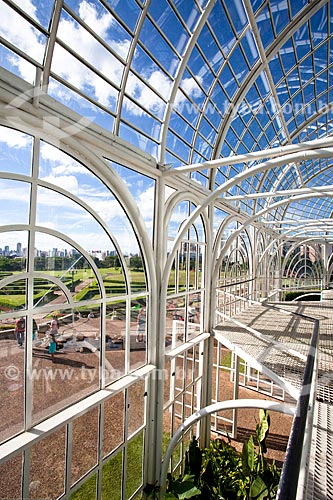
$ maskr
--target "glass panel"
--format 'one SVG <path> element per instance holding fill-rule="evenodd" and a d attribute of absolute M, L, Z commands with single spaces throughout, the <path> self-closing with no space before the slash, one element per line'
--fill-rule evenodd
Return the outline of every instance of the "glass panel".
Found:
<path fill-rule="evenodd" d="M 140 39 L 147 48 L 151 53 L 160 63 L 165 69 L 167 73 L 170 73 L 172 77 L 176 75 L 180 59 L 174 52 L 160 33 L 150 21 L 147 17 L 146 17 L 140 33 Z"/>
<path fill-rule="evenodd" d="M 23 8 L 21 0 L 12 0 L 13 4 L 14 3 L 24 10 L 36 21 L 47 30 L 49 26 L 50 22 L 50 17 L 51 17 L 54 5 L 54 0 L 43 0 L 43 9 L 37 9 L 32 3 L 28 4 L 25 4 Z"/>
<path fill-rule="evenodd" d="M 176 280 L 178 276 L 177 272 L 176 271 L 176 262 L 177 256 L 173 261 L 170 272 L 168 282 L 168 293 L 170 294 L 176 292 Z M 169 254 L 172 249 L 172 241 L 168 242 L 168 252 Z"/>
<path fill-rule="evenodd" d="M 121 500 L 122 496 L 121 492 L 122 482 L 122 472 L 123 454 L 124 453 L 120 452 L 105 463 L 103 467 L 102 478 L 102 500 Z M 80 500 L 80 497 L 77 497 L 77 500 Z M 95 498 L 94 496 L 89 498 Z"/>
<path fill-rule="evenodd" d="M 2 225 L 27 224 L 29 221 L 30 199 L 30 184 L 22 182 L 4 179 L 0 179 L 0 219 Z"/>
<path fill-rule="evenodd" d="M 98 266 L 100 270 L 101 275 L 105 289 L 106 296 L 123 295 L 125 294 L 127 290 L 125 277 L 121 263 L 121 259 L 117 253 L 114 249 L 106 251 L 106 257 L 104 252 L 100 255 L 101 259 L 99 259 L 95 254 L 94 261 Z"/>
<path fill-rule="evenodd" d="M 20 15 L 7 5 L 1 1 L 1 16 L 0 35 L 17 47 L 22 51 L 27 54 L 41 64 L 43 60 L 46 38 L 39 31 Z"/>
<path fill-rule="evenodd" d="M 39 500 L 42 498 L 56 498 L 64 492 L 65 466 L 65 461 L 66 437 L 65 428 L 63 427 L 46 438 L 31 447 L 30 485 L 29 491 L 31 500 Z"/>
<path fill-rule="evenodd" d="M 110 238 L 95 218 L 79 205 L 65 196 L 50 189 L 38 188 L 37 199 L 38 199 L 37 212 L 37 224 L 56 230 L 63 234 L 69 235 L 73 239 L 83 248 L 87 249 L 92 253 L 97 251 L 97 253 L 112 246 Z M 61 212 L 58 211 L 61 206 Z"/>
<path fill-rule="evenodd" d="M 33 354 L 33 370 L 31 375 L 33 387 L 33 412 L 32 419 L 34 424 L 39 421 L 95 391 L 99 388 L 99 340 L 95 340 L 95 331 L 90 328 L 86 318 L 82 318 L 80 314 L 70 309 L 65 310 L 55 310 L 42 318 L 38 325 L 38 346 L 36 342 Z"/>
<path fill-rule="evenodd" d="M 183 305 L 178 305 L 182 303 L 178 303 L 175 309 L 175 313 L 173 317 L 172 324 L 172 333 L 171 331 L 172 338 L 171 343 L 168 347 L 173 348 L 185 341 L 185 323 L 184 319 L 185 309 Z"/>
<path fill-rule="evenodd" d="M 26 279 L 18 279 L 5 285 L 4 282 L 0 282 L 0 306 L 1 310 L 5 312 L 14 311 L 22 309 L 26 307 L 27 287 L 27 283 Z M 2 273 L 4 277 L 5 279 L 5 273 Z"/>
<path fill-rule="evenodd" d="M 59 102 L 63 103 L 67 107 L 69 107 L 80 114 L 81 118 L 78 120 L 77 125 L 84 129 L 88 126 L 89 122 L 97 124 L 112 132 L 114 124 L 114 117 L 108 112 L 95 105 L 87 98 L 83 97 L 65 85 L 52 78 L 50 78 L 48 90 L 48 94 L 53 97 Z M 65 132 L 71 135 L 72 131 L 68 129 Z"/>
<path fill-rule="evenodd" d="M 121 85 L 121 79 L 123 67 L 122 63 L 108 50 L 99 42 L 93 36 L 66 13 L 62 10 L 62 16 L 59 23 L 59 27 L 56 35 L 67 44 L 74 51 L 80 54 L 83 59 L 89 63 L 117 85 Z M 107 23 L 115 29 L 116 21 L 105 9 L 103 17 L 103 24 Z M 91 27 L 91 18 L 89 15 L 87 21 Z M 66 62 L 62 61 L 64 67 L 66 67 Z M 88 5 L 93 9 L 92 3 Z M 61 69 L 58 69 L 59 74 L 61 74 Z M 100 23 L 96 23 L 97 28 Z M 114 47 L 118 47 L 114 42 Z M 102 36 L 106 34 L 104 32 Z"/>
<path fill-rule="evenodd" d="M 97 282 L 96 276 L 89 263 L 83 255 L 64 241 L 44 233 L 36 233 L 35 243 L 36 253 L 34 267 L 36 271 L 52 276 L 60 280 L 64 284 L 67 289 L 67 293 L 73 297 L 75 301 L 100 298 L 99 286 Z M 52 298 L 50 294 L 53 293 L 63 297 L 62 302 L 65 302 L 65 296 L 56 283 L 49 283 L 46 290 L 49 297 Z M 42 277 L 39 282 L 42 283 Z"/>
<path fill-rule="evenodd" d="M 130 370 L 133 370 L 145 364 L 146 360 L 147 342 L 147 310 L 146 299 L 140 299 L 140 303 L 138 302 L 134 303 L 131 309 L 131 321 L 130 344 Z"/>
<path fill-rule="evenodd" d="M 165 344 L 167 348 L 172 342 L 173 320 L 174 320 L 176 315 L 177 315 L 176 306 L 176 301 L 173 299 L 168 299 L 166 305 L 166 335 Z"/>
<path fill-rule="evenodd" d="M 126 486 L 126 498 L 130 498 L 131 495 L 140 487 L 142 483 L 143 471 L 143 430 L 137 436 L 132 439 L 128 445 L 127 450 L 127 466 L 126 473 L 127 471 Z"/>
<path fill-rule="evenodd" d="M 32 137 L 19 131 L 14 130 L 6 127 L 0 126 L 0 139 L 1 147 L 0 170 L 4 172 L 9 172 L 27 175 L 31 175 L 32 153 Z"/>
<path fill-rule="evenodd" d="M 36 307 L 52 302 L 59 304 L 64 304 L 68 302 L 68 300 L 63 290 L 54 283 L 48 280 L 40 278 L 35 278 L 33 284 L 34 282 L 34 306 Z"/>
<path fill-rule="evenodd" d="M 35 82 L 36 70 L 34 66 L 26 61 L 24 58 L 17 55 L 12 51 L 0 44 L 0 58 L 1 66 L 3 67 L 12 73 L 24 79 L 31 84 Z M 17 120 L 14 119 L 13 125 L 16 126 Z"/>
<path fill-rule="evenodd" d="M 86 481 L 70 496 L 70 500 L 86 500 L 95 499 L 96 497 L 96 480 L 97 476 L 95 472 L 87 481 Z"/>
<path fill-rule="evenodd" d="M 127 186 L 132 195 L 135 200 L 145 222 L 147 230 L 152 239 L 153 217 L 155 202 L 155 182 L 152 178 L 113 162 L 110 164 L 115 171 L 119 174 Z M 126 224 L 128 238 L 130 238 L 131 247 L 130 248 L 127 241 L 126 250 L 130 253 L 134 254 L 139 252 L 136 239 L 132 228 L 129 224 L 128 218 L 122 208 L 121 210 L 123 213 L 122 217 L 118 212 L 113 222 L 117 224 L 117 231 L 115 231 L 113 223 L 112 226 L 113 230 L 118 235 L 120 227 L 124 220 Z M 121 238 L 122 246 L 126 243 Z M 120 216 L 120 221 L 118 220 Z"/>
<path fill-rule="evenodd" d="M 0 465 L 0 496 L 1 500 L 12 499 L 21 499 L 21 487 L 22 465 L 22 455 L 17 455 L 11 459 L 1 464 Z"/>
<path fill-rule="evenodd" d="M 129 437 L 144 424 L 145 390 L 145 384 L 143 380 L 137 383 L 130 386 L 127 390 L 127 408 L 128 424 L 127 433 Z"/>
<path fill-rule="evenodd" d="M 189 333 L 192 329 L 193 333 L 198 332 L 199 334 L 198 327 L 194 325 L 200 325 L 200 318 L 201 314 L 200 307 L 201 303 L 200 302 L 200 295 L 196 294 L 191 294 L 188 298 L 188 323 L 189 321 L 188 327 Z"/>
<path fill-rule="evenodd" d="M 24 369 L 25 347 L 25 317 L 20 316 L 15 319 L 2 319 L 0 327 L 1 342 L 0 371 L 1 404 L 0 411 L 0 440 L 3 441 L 23 430 L 24 426 Z"/>
<path fill-rule="evenodd" d="M 130 279 L 132 292 L 141 292 L 147 290 L 146 275 L 145 274 L 144 263 L 141 252 L 129 258 L 130 275 Z"/>
<path fill-rule="evenodd" d="M 105 364 L 105 383 L 109 383 L 114 380 L 115 380 L 124 375 L 125 371 L 125 356 L 126 334 L 126 301 L 118 301 L 107 304 L 106 329 L 106 341 Z"/>
<path fill-rule="evenodd" d="M 103 456 L 105 456 L 119 446 L 124 441 L 124 393 L 120 392 L 104 403 L 104 416 L 103 439 Z"/>
<path fill-rule="evenodd" d="M 73 421 L 72 432 L 72 446 L 71 469 L 71 484 L 75 483 L 78 480 L 93 467 L 97 464 L 98 424 L 99 409 L 95 408 Z"/>
<path fill-rule="evenodd" d="M 115 105 L 118 92 L 113 86 L 104 79 L 98 75 L 61 46 L 56 43 L 54 50 L 54 54 L 52 60 L 52 71 L 68 82 L 86 95 L 91 99 L 114 112 L 116 111 Z M 120 62 L 116 61 L 120 69 Z"/>

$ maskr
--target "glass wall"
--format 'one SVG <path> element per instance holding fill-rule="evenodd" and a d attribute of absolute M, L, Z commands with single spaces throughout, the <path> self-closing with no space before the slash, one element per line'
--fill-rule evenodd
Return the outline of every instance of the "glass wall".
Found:
<path fill-rule="evenodd" d="M 32 430 L 35 437 L 31 446 L 1 464 L 0 495 L 6 498 L 69 498 L 92 499 L 99 490 L 103 498 L 127 498 L 138 493 L 143 483 L 143 461 L 145 442 L 147 386 L 150 370 L 146 370 L 149 340 L 148 327 L 150 306 L 147 269 L 131 219 L 115 194 L 116 187 L 95 169 L 81 163 L 55 146 L 18 130 L 0 127 L 1 162 L 0 289 L 0 375 L 1 393 L 0 416 L 0 444 L 6 441 L 19 451 L 21 432 Z M 125 177 L 118 182 L 125 184 L 130 181 Z"/>

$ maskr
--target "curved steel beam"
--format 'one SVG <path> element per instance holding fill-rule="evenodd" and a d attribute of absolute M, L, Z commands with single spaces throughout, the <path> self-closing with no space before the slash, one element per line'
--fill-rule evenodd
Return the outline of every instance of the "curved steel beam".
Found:
<path fill-rule="evenodd" d="M 162 466 L 160 478 L 160 498 L 162 498 L 165 491 L 167 473 L 171 456 L 174 449 L 182 434 L 197 422 L 203 418 L 220 411 L 242 408 L 263 409 L 282 413 L 293 416 L 295 413 L 295 407 L 282 403 L 273 402 L 265 400 L 253 399 L 240 399 L 236 400 L 232 400 L 220 402 L 210 405 L 201 409 L 189 417 L 182 423 L 173 436 L 170 441 L 165 454 Z"/>

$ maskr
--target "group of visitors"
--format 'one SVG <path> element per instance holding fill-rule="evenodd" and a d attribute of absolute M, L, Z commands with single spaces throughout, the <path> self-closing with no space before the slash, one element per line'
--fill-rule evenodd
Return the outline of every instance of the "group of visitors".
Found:
<path fill-rule="evenodd" d="M 54 316 L 50 324 L 50 328 L 48 332 L 49 342 L 48 351 L 51 356 L 52 361 L 53 361 L 57 346 L 56 339 L 58 332 L 59 326 L 59 322 L 56 316 Z M 17 342 L 19 348 L 22 348 L 25 340 L 26 328 L 26 318 L 22 316 L 17 318 L 15 324 L 15 335 Z M 33 341 L 37 339 L 38 331 L 38 327 L 35 319 L 33 319 L 32 334 L 32 339 Z"/>

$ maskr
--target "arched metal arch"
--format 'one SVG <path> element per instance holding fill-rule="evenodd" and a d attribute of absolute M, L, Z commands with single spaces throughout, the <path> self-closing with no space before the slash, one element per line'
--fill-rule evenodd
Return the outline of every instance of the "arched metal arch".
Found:
<path fill-rule="evenodd" d="M 333 151 L 332 148 L 323 149 L 298 152 L 290 155 L 286 155 L 282 158 L 277 158 L 272 161 L 265 162 L 237 175 L 220 186 L 216 190 L 206 197 L 204 201 L 191 215 L 179 234 L 177 235 L 173 251 L 169 254 L 164 271 L 162 279 L 161 296 L 161 300 L 166 300 L 166 282 L 165 280 L 170 271 L 174 257 L 175 250 L 178 246 L 181 240 L 183 232 L 185 232 L 192 223 L 193 220 L 211 203 L 222 193 L 226 191 L 241 180 L 260 172 L 273 167 L 279 164 L 283 164 L 290 161 L 294 161 L 295 159 L 316 157 L 320 156 L 329 157 L 333 156 Z M 271 207 L 262 211 L 249 218 L 244 226 L 249 224 L 273 207 Z M 277 202 L 276 206 L 279 206 L 285 203 L 306 197 L 310 195 L 303 196 L 302 198 L 298 197 L 290 198 L 281 202 Z"/>
<path fill-rule="evenodd" d="M 282 234 L 277 235 L 275 239 L 265 248 L 264 252 L 260 258 L 258 262 L 258 265 L 260 265 L 261 261 L 263 258 L 269 251 L 273 245 L 281 239 L 285 241 L 278 243 L 278 248 L 279 248 L 287 241 L 286 236 L 290 232 L 297 231 L 295 230 L 301 229 L 304 227 L 309 227 L 316 226 L 317 228 L 318 224 L 317 221 L 312 222 L 314 223 L 303 225 L 297 226 L 296 228 L 292 228 L 288 230 Z M 306 241 L 311 241 L 311 239 L 307 239 Z M 294 234 L 292 238 L 293 240 L 294 238 Z M 333 220 L 332 223 L 333 225 Z"/>
<path fill-rule="evenodd" d="M 97 213 L 93 208 L 80 198 L 61 187 L 46 181 L 38 179 L 37 186 L 49 189 L 60 194 L 73 201 L 80 206 L 94 218 L 109 237 L 114 245 L 116 249 L 124 270 L 125 279 L 126 285 L 128 290 L 130 290 L 130 281 L 128 269 L 124 258 L 123 253 L 114 235 L 113 235 L 104 221 Z M 32 183 L 32 177 L 20 174 L 16 174 L 0 173 L 0 178 L 21 181 L 31 185 Z"/>
<path fill-rule="evenodd" d="M 19 117 L 20 128 L 18 130 L 24 133 L 41 138 L 48 142 L 53 146 L 61 150 L 74 158 L 95 173 L 104 184 L 112 189 L 111 190 L 124 210 L 133 229 L 142 252 L 148 270 L 147 277 L 150 289 L 152 293 L 151 300 L 155 301 L 156 293 L 155 266 L 151 243 L 147 233 L 145 225 L 141 215 L 138 211 L 137 206 L 129 190 L 119 175 L 107 165 L 106 161 L 98 155 L 96 151 L 91 149 L 81 142 L 81 140 L 72 135 L 61 137 L 61 143 L 57 139 L 60 133 L 58 128 L 52 125 L 52 123 L 48 124 L 47 129 L 48 133 L 44 132 L 45 124 L 43 120 L 35 116 L 30 117 L 33 124 L 25 124 L 26 113 L 18 108 L 17 110 Z M 3 118 L 4 124 L 13 129 L 13 124 L 9 122 L 6 118 Z M 54 132 L 55 140 L 50 133 Z M 79 204 L 83 204 L 82 199 Z"/>
<path fill-rule="evenodd" d="M 202 12 L 192 36 L 189 41 L 186 51 L 181 61 L 167 105 L 163 123 L 159 159 L 160 164 L 164 165 L 165 159 L 165 154 L 166 140 L 169 128 L 170 120 L 176 97 L 184 72 L 185 72 L 187 63 L 192 53 L 193 48 L 197 40 L 216 1 L 217 0 L 208 0 L 207 4 Z"/>
<path fill-rule="evenodd" d="M 240 105 L 246 94 L 256 80 L 264 69 L 264 64 L 259 59 L 258 68 L 254 66 L 248 76 L 244 79 L 244 83 L 240 88 L 234 97 L 229 109 L 225 112 L 226 119 L 220 129 L 216 143 L 214 157 L 219 156 L 221 151 L 223 142 L 226 134 L 233 120 L 233 115 Z M 289 38 L 317 12 L 321 7 L 327 3 L 326 0 L 322 0 L 320 1 L 306 5 L 298 15 L 294 18 L 293 22 L 288 24 L 281 32 L 279 36 L 275 38 L 274 42 L 266 49 L 266 58 L 267 62 L 275 56 L 275 55 Z M 211 182 L 215 182 L 213 178 Z"/>

